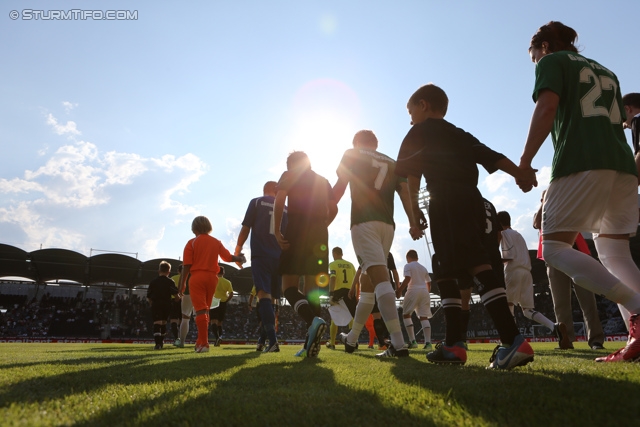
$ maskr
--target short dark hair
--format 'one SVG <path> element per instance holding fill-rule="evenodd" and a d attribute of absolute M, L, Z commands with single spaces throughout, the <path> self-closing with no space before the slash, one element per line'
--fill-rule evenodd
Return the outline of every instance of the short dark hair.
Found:
<path fill-rule="evenodd" d="M 511 225 L 511 218 L 509 213 L 505 211 L 501 211 L 497 213 L 497 217 L 499 222 L 502 226 L 506 226 L 510 227 Z"/>
<path fill-rule="evenodd" d="M 263 187 L 263 193 L 276 193 L 277 187 L 277 183 L 274 181 L 269 181 L 265 183 Z"/>
<path fill-rule="evenodd" d="M 449 100 L 444 90 L 432 83 L 429 83 L 419 88 L 410 98 L 408 103 L 413 104 L 418 104 L 421 99 L 428 103 L 432 109 L 446 115 Z"/>
<path fill-rule="evenodd" d="M 310 161 L 307 154 L 302 151 L 294 151 L 288 155 L 287 162 L 287 169 L 290 170 L 295 168 L 304 166 L 306 168 L 310 168 Z"/>
<path fill-rule="evenodd" d="M 378 140 L 375 134 L 370 130 L 360 130 L 354 135 L 353 142 L 354 146 L 357 141 L 365 147 L 370 148 L 377 149 L 378 145 Z"/>
<path fill-rule="evenodd" d="M 565 25 L 558 21 L 550 21 L 550 22 L 540 27 L 532 37 L 530 44 L 530 48 L 541 48 L 543 42 L 547 42 L 549 46 L 549 51 L 553 53 L 559 51 L 572 51 L 577 53 L 578 51 L 574 44 L 578 37 L 577 32 L 572 28 Z"/>
<path fill-rule="evenodd" d="M 640 108 L 640 93 L 628 93 L 622 97 L 623 105 L 626 106 L 630 106 L 636 108 Z"/>
<path fill-rule="evenodd" d="M 416 259 L 418 259 L 418 255 L 416 250 L 412 249 L 408 251 L 406 255 L 407 258 Z"/>
<path fill-rule="evenodd" d="M 159 265 L 159 271 L 162 273 L 167 273 L 171 271 L 171 264 L 166 261 L 161 261 Z"/>
<path fill-rule="evenodd" d="M 343 254 L 343 250 L 339 247 L 337 246 L 332 249 L 332 253 L 339 253 L 341 255 Z"/>
<path fill-rule="evenodd" d="M 218 274 L 223 275 L 225 274 L 225 268 L 223 266 L 219 266 L 220 269 Z"/>

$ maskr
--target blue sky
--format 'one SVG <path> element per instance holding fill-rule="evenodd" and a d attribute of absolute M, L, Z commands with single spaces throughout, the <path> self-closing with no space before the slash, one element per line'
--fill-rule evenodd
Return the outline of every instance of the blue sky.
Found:
<path fill-rule="evenodd" d="M 313 168 L 335 184 L 335 168 L 357 129 L 372 129 L 380 140 L 379 150 L 394 157 L 409 127 L 406 100 L 420 86 L 430 81 L 442 87 L 451 99 L 447 119 L 518 163 L 534 106 L 531 97 L 535 69 L 526 51 L 537 28 L 550 20 L 559 20 L 579 31 L 582 52 L 616 72 L 623 92 L 640 91 L 640 58 L 633 53 L 631 30 L 638 27 L 629 2 L 613 1 L 606 3 L 591 1 L 541 1 L 534 3 L 506 1 L 295 1 L 190 2 L 188 7 L 177 2 L 3 1 L 0 7 L 0 55 L 4 63 L 0 70 L 0 141 L 4 149 L 0 180 L 0 241 L 29 251 L 50 247 L 70 249 L 89 255 L 92 249 L 137 253 L 140 260 L 162 257 L 180 258 L 194 216 L 204 214 L 212 220 L 215 235 L 232 251 L 248 201 L 260 194 L 265 181 L 279 179 L 290 151 L 303 149 L 310 155 Z M 534 249 L 538 238 L 530 223 L 549 175 L 552 151 L 549 139 L 533 163 L 539 170 L 540 187 L 527 194 L 521 193 L 510 177 L 498 172 L 489 177 L 482 169 L 479 188 L 499 209 L 511 212 L 514 224 Z M 9 13 L 26 9 L 50 11 L 79 9 L 137 11 L 137 20 L 12 20 Z M 396 211 L 397 233 L 392 250 L 401 269 L 407 249 L 416 249 L 429 268 L 425 241 L 414 242 L 409 238 L 407 221 L 398 200 Z M 330 246 L 342 246 L 347 259 L 355 261 L 349 233 L 350 198 L 345 196 L 330 230 Z"/>

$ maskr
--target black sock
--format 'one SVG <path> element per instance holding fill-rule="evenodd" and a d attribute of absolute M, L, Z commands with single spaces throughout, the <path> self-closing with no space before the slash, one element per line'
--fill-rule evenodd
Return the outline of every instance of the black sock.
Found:
<path fill-rule="evenodd" d="M 447 346 L 451 346 L 462 340 L 461 313 L 461 297 L 457 282 L 454 280 L 446 280 L 438 282 L 445 319 L 446 332 L 445 335 L 445 343 Z"/>
<path fill-rule="evenodd" d="M 222 327 L 221 325 L 217 325 L 217 332 L 218 338 L 221 338 L 222 334 Z"/>
<path fill-rule="evenodd" d="M 374 319 L 374 330 L 376 335 L 378 339 L 378 342 L 380 346 L 385 345 L 385 341 L 389 336 L 389 334 L 383 319 L 379 318 L 381 319 Z"/>
<path fill-rule="evenodd" d="M 284 295 L 289 303 L 303 320 L 306 322 L 307 326 L 311 325 L 315 316 L 313 310 L 309 304 L 308 300 L 305 297 L 297 288 L 292 287 L 285 290 Z"/>
<path fill-rule="evenodd" d="M 179 338 L 178 323 L 174 322 L 172 322 L 171 325 L 171 330 L 174 340 Z"/>
<path fill-rule="evenodd" d="M 461 328 L 462 336 L 463 340 L 466 340 L 470 315 L 470 310 L 461 310 Z"/>
<path fill-rule="evenodd" d="M 154 338 L 156 345 L 160 345 L 162 339 L 160 329 L 161 329 L 161 325 L 157 324 L 154 324 L 153 327 L 153 332 Z"/>
<path fill-rule="evenodd" d="M 218 337 L 218 332 L 217 325 L 212 323 L 211 326 L 211 332 L 213 336 L 214 339 L 217 339 Z"/>
<path fill-rule="evenodd" d="M 313 312 L 315 318 L 316 317 L 320 317 L 321 313 L 321 308 L 319 294 L 318 292 L 313 292 L 306 296 L 306 298 Z"/>
<path fill-rule="evenodd" d="M 483 303 L 494 323 L 495 327 L 499 333 L 502 344 L 508 346 L 512 344 L 515 338 L 519 333 L 514 319 L 508 306 L 505 289 L 500 284 L 493 271 L 494 270 L 488 270 L 478 273 L 475 277 L 481 283 L 483 292 L 479 294 Z"/>

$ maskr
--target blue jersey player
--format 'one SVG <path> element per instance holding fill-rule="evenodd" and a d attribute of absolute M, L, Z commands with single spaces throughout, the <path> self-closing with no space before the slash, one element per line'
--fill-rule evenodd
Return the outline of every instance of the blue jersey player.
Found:
<path fill-rule="evenodd" d="M 251 200 L 242 223 L 242 228 L 238 237 L 235 253 L 239 254 L 251 231 L 251 238 L 250 242 L 252 274 L 257 293 L 259 314 L 269 342 L 265 352 L 279 352 L 275 328 L 275 315 L 272 304 L 272 298 L 280 298 L 280 278 L 278 270 L 281 249 L 276 240 L 273 212 L 277 183 L 269 180 L 263 187 L 263 196 Z M 281 230 L 285 228 L 287 219 L 285 206 Z"/>

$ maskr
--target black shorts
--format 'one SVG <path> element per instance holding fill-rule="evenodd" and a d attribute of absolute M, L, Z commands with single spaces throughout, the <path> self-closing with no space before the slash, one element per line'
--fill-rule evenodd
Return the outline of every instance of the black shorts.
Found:
<path fill-rule="evenodd" d="M 227 303 L 225 302 L 220 302 L 218 306 L 215 308 L 210 310 L 210 320 L 217 320 L 221 323 L 224 319 L 226 312 Z"/>
<path fill-rule="evenodd" d="M 477 189 L 464 188 L 460 189 L 450 188 L 452 189 L 444 194 L 431 194 L 429 210 L 430 229 L 434 251 L 438 254 L 439 266 L 439 275 L 443 278 L 455 278 L 468 273 L 468 269 L 484 264 L 492 264 L 492 257 L 489 252 L 496 252 L 499 257 L 499 250 L 493 237 L 485 232 L 487 224 L 484 202 L 480 193 Z"/>
<path fill-rule="evenodd" d="M 172 319 L 180 319 L 182 316 L 181 304 L 181 300 L 178 300 L 172 299 L 171 304 L 169 318 Z"/>
<path fill-rule="evenodd" d="M 324 220 L 319 219 L 315 220 L 303 216 L 289 215 L 287 227 L 284 238 L 290 243 L 290 247 L 281 253 L 279 271 L 281 275 L 315 275 L 328 272 L 328 230 Z"/>
<path fill-rule="evenodd" d="M 474 280 L 472 276 L 466 272 L 459 272 L 456 278 L 459 290 L 465 290 L 472 289 L 474 285 Z M 433 280 L 437 283 L 440 278 L 448 278 L 442 275 L 441 269 L 437 255 L 434 253 L 432 257 Z"/>
<path fill-rule="evenodd" d="M 154 322 L 159 321 L 167 321 L 171 308 L 171 301 L 163 302 L 157 301 L 153 301 L 151 308 L 152 319 Z"/>

